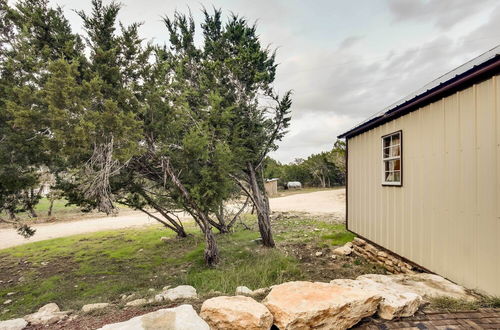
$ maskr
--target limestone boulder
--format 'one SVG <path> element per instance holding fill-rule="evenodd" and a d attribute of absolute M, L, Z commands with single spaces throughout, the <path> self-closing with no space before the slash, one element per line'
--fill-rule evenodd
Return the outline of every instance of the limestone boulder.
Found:
<path fill-rule="evenodd" d="M 210 330 L 208 324 L 202 319 L 198 315 L 191 305 L 183 305 L 173 308 L 163 309 L 136 317 L 124 322 L 109 324 L 99 329 L 101 330 Z"/>
<path fill-rule="evenodd" d="M 45 305 L 38 310 L 38 312 L 24 316 L 24 319 L 31 324 L 36 325 L 50 325 L 58 322 L 64 319 L 68 316 L 69 312 L 64 311 L 60 311 L 60 309 L 58 305 L 54 303 L 50 303 Z"/>
<path fill-rule="evenodd" d="M 395 287 L 389 284 L 381 284 L 369 279 L 352 280 L 346 279 L 337 279 L 330 282 L 332 284 L 340 286 L 356 288 L 372 292 L 381 296 L 382 298 L 377 310 L 377 314 L 382 318 L 387 320 L 391 320 L 396 317 L 406 317 L 414 315 L 419 308 L 423 304 L 423 300 L 421 296 L 412 292 L 404 291 L 399 287 Z"/>
<path fill-rule="evenodd" d="M 183 285 L 170 289 L 168 289 L 157 295 L 156 295 L 154 300 L 158 302 L 165 301 L 173 301 L 185 299 L 196 299 L 198 296 L 195 288 L 191 286 L 187 285 Z"/>
<path fill-rule="evenodd" d="M 22 318 L 18 318 L 16 319 L 7 320 L 3 321 L 0 321 L 0 330 L 21 330 L 28 326 L 28 322 Z"/>
<path fill-rule="evenodd" d="M 93 304 L 88 304 L 83 306 L 81 310 L 85 313 L 91 312 L 97 310 L 103 309 L 108 307 L 112 304 L 108 303 L 95 303 Z"/>
<path fill-rule="evenodd" d="M 375 313 L 382 298 L 375 293 L 357 288 L 334 285 L 328 283 L 297 281 L 274 286 L 263 302 L 274 317 L 274 324 L 281 330 L 306 329 L 347 329 L 359 322 L 362 318 L 370 316 Z"/>
<path fill-rule="evenodd" d="M 346 245 L 337 248 L 333 250 L 333 253 L 337 255 L 350 255 L 352 252 L 352 245 L 351 243 L 349 247 L 346 243 Z"/>
<path fill-rule="evenodd" d="M 438 275 L 426 273 L 420 273 L 416 274 L 408 274 L 386 275 L 372 274 L 362 275 L 357 278 L 359 280 L 369 279 L 380 284 L 389 285 L 397 289 L 401 292 L 411 292 L 421 296 L 424 300 L 437 297 L 448 297 L 456 299 L 463 299 L 471 301 L 475 300 L 476 298 L 467 293 L 466 289 Z"/>
<path fill-rule="evenodd" d="M 273 323 L 273 317 L 269 310 L 262 304 L 249 297 L 243 296 L 222 296 L 209 299 L 204 302 L 201 308 L 200 316 L 209 324 L 212 329 L 223 330 L 239 329 L 254 330 L 269 330 Z"/>
<path fill-rule="evenodd" d="M 50 303 L 41 307 L 38 311 L 39 312 L 49 313 L 53 313 L 60 312 L 60 310 L 59 306 L 55 303 Z"/>
<path fill-rule="evenodd" d="M 235 291 L 235 295 L 251 296 L 253 295 L 253 291 L 247 287 L 245 286 L 238 286 Z"/>

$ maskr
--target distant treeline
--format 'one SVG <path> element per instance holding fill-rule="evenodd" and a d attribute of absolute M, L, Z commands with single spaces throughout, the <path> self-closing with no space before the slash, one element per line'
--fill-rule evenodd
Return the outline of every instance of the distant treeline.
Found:
<path fill-rule="evenodd" d="M 346 147 L 344 141 L 337 140 L 333 146 L 332 150 L 310 155 L 307 159 L 298 158 L 293 162 L 289 164 L 283 164 L 269 157 L 266 160 L 264 171 L 265 178 L 279 178 L 279 185 L 284 186 L 287 182 L 294 181 L 300 181 L 304 186 L 321 187 L 330 187 L 334 186 L 345 185 L 345 151 Z"/>

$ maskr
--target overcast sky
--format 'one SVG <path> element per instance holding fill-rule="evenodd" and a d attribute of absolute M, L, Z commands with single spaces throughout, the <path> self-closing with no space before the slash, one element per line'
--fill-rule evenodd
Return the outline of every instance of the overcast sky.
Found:
<path fill-rule="evenodd" d="M 258 30 L 264 43 L 278 49 L 277 60 L 280 64 L 278 68 L 276 87 L 279 91 L 294 90 L 291 130 L 272 156 L 282 162 L 289 162 L 297 158 L 304 158 L 311 154 L 330 149 L 339 134 L 434 79 L 470 59 L 500 44 L 500 0 L 329 0 L 194 0 L 122 0 L 123 8 L 119 18 L 125 24 L 138 21 L 143 22 L 142 35 L 159 43 L 166 43 L 167 33 L 161 21 L 161 15 L 172 15 L 175 10 L 186 12 L 190 9 L 199 24 L 201 18 L 200 8 L 220 7 L 226 13 L 234 12 L 258 23 Z M 63 7 L 75 30 L 81 32 L 81 20 L 72 10 L 88 10 L 91 0 L 50 0 Z"/>

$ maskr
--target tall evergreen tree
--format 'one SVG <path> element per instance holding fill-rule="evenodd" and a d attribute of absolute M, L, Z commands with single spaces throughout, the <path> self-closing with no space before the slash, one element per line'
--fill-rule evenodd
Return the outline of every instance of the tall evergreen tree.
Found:
<path fill-rule="evenodd" d="M 33 212 L 33 208 L 41 195 L 34 190 L 39 184 L 39 176 L 43 165 L 51 164 L 52 160 L 47 149 L 51 133 L 45 118 L 48 110 L 43 100 L 43 87 L 49 76 L 48 67 L 52 61 L 62 58 L 72 60 L 80 57 L 82 48 L 79 38 L 71 32 L 69 23 L 64 17 L 60 8 L 52 9 L 45 0 L 27 0 L 18 2 L 14 7 L 10 7 L 5 0 L 0 2 L 0 109 L 0 209 L 6 211 L 10 216 L 9 222 L 18 223 L 17 213 L 26 210 Z M 33 233 L 25 226 L 21 226 L 22 233 L 28 235 Z"/>
<path fill-rule="evenodd" d="M 251 199 L 257 211 L 258 223 L 263 245 L 269 247 L 275 247 L 271 229 L 269 201 L 264 188 L 263 163 L 269 152 L 277 148 L 277 142 L 283 138 L 290 121 L 291 93 L 287 91 L 282 98 L 273 89 L 276 72 L 275 53 L 261 45 L 255 26 L 250 24 L 245 19 L 232 14 L 227 23 L 222 22 L 222 12 L 216 9 L 212 15 L 204 10 L 205 18 L 203 29 L 205 38 L 204 51 L 205 66 L 209 68 L 210 86 L 216 86 L 221 91 L 225 104 L 233 109 L 228 140 L 235 160 L 231 175 Z"/>

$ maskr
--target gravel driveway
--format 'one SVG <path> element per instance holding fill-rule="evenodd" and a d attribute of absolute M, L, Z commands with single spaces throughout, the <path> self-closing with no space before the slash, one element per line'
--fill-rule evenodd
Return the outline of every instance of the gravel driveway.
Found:
<path fill-rule="evenodd" d="M 17 234 L 15 230 L 10 228 L 0 229 L 0 249 L 21 245 L 26 243 L 79 234 L 134 227 L 157 224 L 157 222 L 141 212 L 134 212 L 128 211 L 116 216 L 93 218 L 89 218 L 68 222 L 38 224 L 33 226 L 36 230 L 36 234 L 29 239 L 25 239 Z M 338 189 L 336 190 L 331 190 L 298 194 L 270 199 L 271 209 L 274 211 L 292 211 L 305 212 L 314 214 L 335 213 L 345 213 L 345 189 Z"/>

